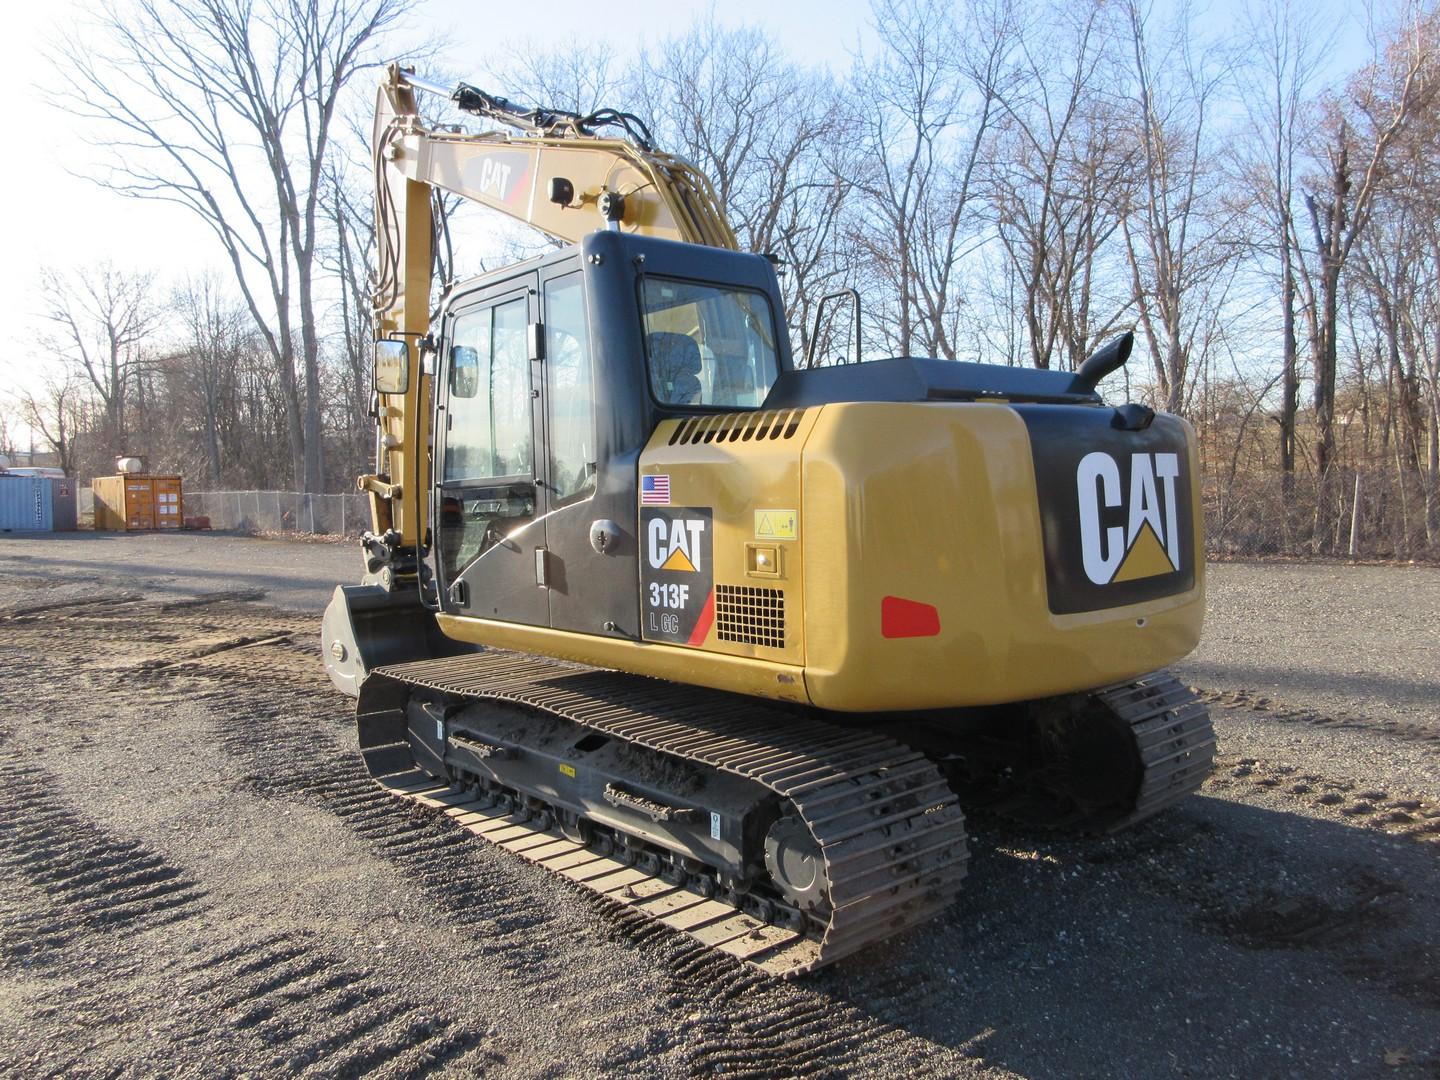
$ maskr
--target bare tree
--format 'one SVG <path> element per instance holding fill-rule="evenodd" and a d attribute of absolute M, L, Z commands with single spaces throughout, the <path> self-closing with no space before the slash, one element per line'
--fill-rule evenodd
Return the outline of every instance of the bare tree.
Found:
<path fill-rule="evenodd" d="M 1313 339 L 1314 392 L 1313 401 L 1317 429 L 1316 467 L 1322 486 L 1328 473 L 1335 448 L 1334 421 L 1341 274 L 1355 244 L 1369 222 L 1384 174 L 1389 152 L 1415 113 L 1433 95 L 1434 79 L 1424 78 L 1429 50 L 1417 21 L 1399 31 L 1384 53 L 1352 79 L 1346 99 L 1333 98 L 1325 104 L 1323 170 L 1306 183 L 1305 201 L 1315 246 L 1317 303 Z"/>
<path fill-rule="evenodd" d="M 182 337 L 174 357 L 180 363 L 176 374 L 189 410 L 194 410 L 194 427 L 200 431 L 209 484 L 220 486 L 224 468 L 222 432 L 236 412 L 235 395 L 241 368 L 242 356 L 254 334 L 245 309 L 225 294 L 220 282 L 211 275 L 187 281 L 176 290 L 171 305 L 180 322 Z"/>
<path fill-rule="evenodd" d="M 373 428 L 368 420 L 369 364 L 372 353 L 371 301 L 376 230 L 370 204 L 373 181 L 369 167 L 338 155 L 326 169 L 323 207 L 330 226 L 330 243 L 321 255 L 338 291 L 340 352 L 343 368 L 341 382 L 346 389 L 344 407 L 346 457 L 362 461 L 367 450 L 361 443 Z M 346 140 L 349 146 L 360 148 L 369 141 L 358 129 Z M 443 245 L 435 244 L 436 256 L 441 256 Z M 448 272 L 436 277 L 436 281 L 448 280 Z"/>
<path fill-rule="evenodd" d="M 1387 410 L 1387 436 L 1393 433 L 1396 483 L 1403 500 L 1417 487 L 1425 508 L 1420 520 L 1426 544 L 1434 544 L 1440 531 L 1440 459 L 1436 381 L 1440 343 L 1440 200 L 1435 194 L 1440 172 L 1440 126 L 1431 109 L 1418 109 L 1392 149 L 1368 227 L 1353 247 L 1352 291 L 1363 293 L 1362 314 L 1370 314 L 1392 407 Z M 1421 35 L 1434 47 L 1436 26 L 1422 23 Z M 1426 78 L 1433 78 L 1440 60 L 1431 54 Z M 1411 538 L 1403 533 L 1402 544 Z"/>
<path fill-rule="evenodd" d="M 1425 464 L 1426 535 L 1432 548 L 1440 544 L 1440 210 L 1434 207 L 1436 182 L 1440 177 L 1440 169 L 1433 168 L 1427 173 L 1430 179 L 1423 190 L 1431 201 L 1432 209 L 1423 229 L 1428 257 L 1428 278 L 1421 309 L 1425 317 L 1423 322 L 1417 319 L 1414 335 L 1419 343 L 1418 352 L 1422 363 L 1427 401 L 1425 421 L 1428 427 Z"/>
<path fill-rule="evenodd" d="M 1129 0 L 1126 10 L 1131 60 L 1130 128 L 1138 145 L 1136 182 L 1122 226 L 1141 327 L 1150 346 L 1159 399 L 1169 412 L 1185 411 L 1187 381 L 1197 348 L 1203 351 L 1212 343 L 1216 326 L 1213 314 L 1223 303 L 1224 290 L 1235 269 L 1237 250 L 1228 235 L 1233 212 L 1222 197 L 1224 184 L 1211 114 L 1229 72 L 1221 58 L 1196 46 L 1197 31 L 1183 6 L 1170 30 L 1168 47 L 1157 58 L 1147 15 L 1136 0 Z"/>
<path fill-rule="evenodd" d="M 1297 160 L 1307 139 L 1312 113 L 1310 100 L 1322 57 L 1330 51 L 1335 35 L 1322 32 L 1319 10 L 1300 7 L 1291 0 L 1264 0 L 1250 11 L 1247 30 L 1254 47 L 1245 53 L 1250 62 L 1238 71 L 1238 85 L 1249 112 L 1252 137 L 1238 146 L 1239 174 L 1257 224 L 1257 249 L 1265 258 L 1275 260 L 1279 294 L 1281 353 L 1280 406 L 1277 416 L 1283 500 L 1288 502 L 1293 495 L 1300 374 L 1297 328 L 1297 271 L 1294 263 L 1299 242 L 1294 215 Z"/>
<path fill-rule="evenodd" d="M 953 358 L 956 352 L 962 261 L 967 252 L 982 242 L 983 224 L 975 219 L 971 203 L 979 185 L 978 170 L 991 125 L 995 122 L 1016 26 L 1007 0 L 971 5 L 965 25 L 957 24 L 952 7 L 937 0 L 876 0 L 871 11 L 880 45 L 874 58 L 860 60 L 853 88 L 861 152 L 856 184 L 863 199 L 852 237 L 887 302 L 884 308 L 888 344 L 902 356 L 920 352 Z"/>
<path fill-rule="evenodd" d="M 9 458 L 13 463 L 15 452 L 15 432 L 20 418 L 17 407 L 17 403 L 8 398 L 0 401 L 0 457 Z"/>
<path fill-rule="evenodd" d="M 622 65 L 614 47 L 607 40 L 572 36 L 562 41 L 528 39 L 504 51 L 488 72 L 499 92 L 508 97 L 528 97 L 533 103 L 586 114 L 608 106 L 637 113 L 640 102 L 627 100 L 634 82 L 622 73 Z"/>
<path fill-rule="evenodd" d="M 66 274 L 50 269 L 41 272 L 42 311 L 52 330 L 43 339 L 44 348 L 87 383 L 100 400 L 105 417 L 104 452 L 110 454 L 126 452 L 127 408 L 144 360 L 145 349 L 157 329 L 160 313 L 152 297 L 153 279 L 150 275 L 123 271 L 108 263 Z M 58 401 L 73 400 L 77 390 L 62 380 L 46 394 L 47 409 Z M 64 432 L 55 418 L 51 432 L 63 440 Z"/>
<path fill-rule="evenodd" d="M 172 202 L 189 209 L 210 227 L 228 258 L 242 294 L 272 357 L 283 392 L 295 482 L 311 492 L 322 484 L 320 322 L 316 275 L 323 220 L 320 203 L 332 129 L 343 94 L 356 75 L 380 62 L 382 41 L 414 4 L 414 0 L 268 0 L 138 0 L 132 9 L 112 10 L 98 19 L 104 46 L 73 37 L 62 44 L 56 58 L 73 90 L 56 95 L 65 108 L 97 122 L 97 144 L 111 149 L 106 186 L 132 196 Z"/>
<path fill-rule="evenodd" d="M 1133 149 L 1124 142 L 1115 104 L 1100 86 L 1113 78 L 1113 58 L 1107 55 L 1107 33 L 1100 4 L 1077 8 L 1058 5 L 1036 7 L 1016 46 L 1018 74 L 1001 98 L 1002 114 L 988 152 L 986 187 L 996 234 L 1009 260 L 1008 278 L 1015 286 L 1008 298 L 1022 321 L 1029 362 L 1035 367 L 1077 366 L 1126 312 L 1123 297 L 1112 303 L 1102 319 L 1093 315 L 1103 275 L 1103 251 L 1120 223 L 1119 207 L 1133 166 Z"/>
<path fill-rule="evenodd" d="M 77 476 L 77 436 L 84 430 L 83 389 L 74 373 L 68 372 L 45 377 L 42 389 L 37 392 L 25 392 L 20 399 L 20 416 L 32 432 L 38 433 L 58 459 L 60 466 L 68 476 Z"/>

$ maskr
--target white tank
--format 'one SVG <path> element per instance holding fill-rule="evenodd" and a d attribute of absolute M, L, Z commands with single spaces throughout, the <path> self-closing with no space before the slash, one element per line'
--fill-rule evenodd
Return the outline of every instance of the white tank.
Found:
<path fill-rule="evenodd" d="M 143 472 L 143 462 L 141 458 L 135 457 L 117 457 L 116 462 L 117 470 L 122 474 L 133 474 Z"/>

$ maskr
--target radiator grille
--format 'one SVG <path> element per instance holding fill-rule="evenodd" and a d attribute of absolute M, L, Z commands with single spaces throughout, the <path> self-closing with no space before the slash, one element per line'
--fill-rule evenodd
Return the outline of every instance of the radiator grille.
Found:
<path fill-rule="evenodd" d="M 692 417 L 678 424 L 669 441 L 670 445 L 789 439 L 795 435 L 804 413 L 803 409 L 786 410 L 782 409 Z"/>
<path fill-rule="evenodd" d="M 784 593 L 779 589 L 742 586 L 716 585 L 716 636 L 721 640 L 778 648 L 785 648 L 785 634 Z"/>

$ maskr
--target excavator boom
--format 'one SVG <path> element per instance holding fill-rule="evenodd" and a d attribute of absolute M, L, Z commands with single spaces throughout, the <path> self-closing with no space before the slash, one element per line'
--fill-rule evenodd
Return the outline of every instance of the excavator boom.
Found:
<path fill-rule="evenodd" d="M 681 159 L 652 149 L 642 123 L 610 109 L 587 117 L 550 110 L 525 109 L 466 85 L 448 89 L 391 64 L 378 91 L 372 138 L 376 188 L 377 284 L 374 295 L 375 338 L 406 345 L 408 378 L 403 392 L 385 395 L 378 407 L 377 473 L 359 478 L 359 487 L 370 494 L 375 537 L 389 536 L 382 549 L 384 559 L 409 573 L 414 561 L 396 556 L 422 542 L 426 524 L 424 486 L 416 469 L 429 434 L 419 350 L 427 335 L 433 282 L 434 192 L 449 192 L 535 227 L 556 240 L 571 244 L 599 227 L 735 251 L 738 243 L 707 178 Z M 436 129 L 421 119 L 416 90 L 447 98 L 463 110 L 517 130 L 474 133 Z M 594 133 L 597 126 L 619 124 L 632 138 L 607 138 Z"/>

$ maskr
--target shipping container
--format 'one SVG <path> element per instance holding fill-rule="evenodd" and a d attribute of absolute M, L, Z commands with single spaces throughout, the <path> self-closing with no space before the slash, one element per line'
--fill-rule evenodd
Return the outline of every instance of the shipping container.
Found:
<path fill-rule="evenodd" d="M 51 532 L 53 524 L 53 507 L 49 480 L 40 477 L 0 474 L 0 532 L 31 531 Z"/>
<path fill-rule="evenodd" d="M 92 482 L 94 497 L 94 528 L 98 531 L 128 531 L 159 529 L 180 529 L 183 520 L 181 476 L 121 474 L 115 476 L 95 478 Z"/>
<path fill-rule="evenodd" d="M 52 506 L 52 527 L 54 531 L 75 531 L 78 527 L 77 499 L 78 493 L 78 482 L 70 478 L 47 478 L 50 487 Z"/>

